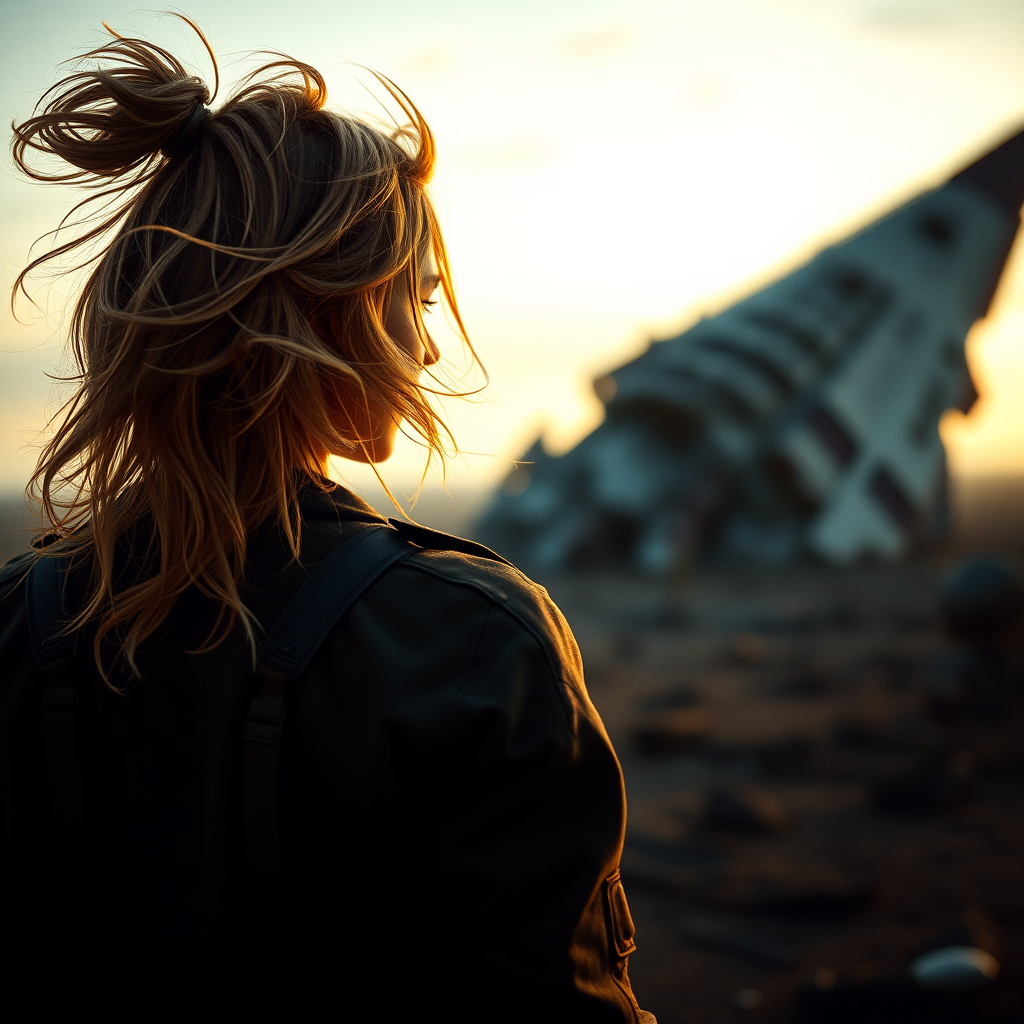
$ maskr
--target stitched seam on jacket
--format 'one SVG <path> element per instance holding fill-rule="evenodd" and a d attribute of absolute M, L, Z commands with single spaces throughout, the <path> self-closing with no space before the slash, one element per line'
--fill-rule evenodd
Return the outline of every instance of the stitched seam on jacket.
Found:
<path fill-rule="evenodd" d="M 473 589 L 487 597 L 494 607 L 502 608 L 531 635 L 541 648 L 548 663 L 552 675 L 556 681 L 561 683 L 563 687 L 556 687 L 558 694 L 571 734 L 575 735 L 575 731 L 572 727 L 573 715 L 566 691 L 572 688 L 572 683 L 567 679 L 562 671 L 561 660 L 555 656 L 550 644 L 529 621 L 506 604 L 500 601 L 484 586 L 473 580 L 463 580 L 455 578 L 446 573 L 437 571 L 433 566 L 419 562 L 414 557 L 404 561 L 403 565 L 421 570 L 449 583 Z"/>

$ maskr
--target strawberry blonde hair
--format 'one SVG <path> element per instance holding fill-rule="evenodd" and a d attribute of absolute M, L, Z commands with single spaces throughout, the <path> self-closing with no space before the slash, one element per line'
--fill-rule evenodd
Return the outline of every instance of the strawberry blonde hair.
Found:
<path fill-rule="evenodd" d="M 56 417 L 56 430 L 40 454 L 28 491 L 57 538 L 43 553 L 89 558 L 92 578 L 85 605 L 69 628 L 96 621 L 94 653 L 98 666 L 103 638 L 114 642 L 135 672 L 134 653 L 168 616 L 182 592 L 193 585 L 216 602 L 221 611 L 201 651 L 217 645 L 240 620 L 255 651 L 255 635 L 240 593 L 247 539 L 259 525 L 277 523 L 295 556 L 299 549 L 298 490 L 312 479 L 322 487 L 326 453 L 356 452 L 367 443 L 339 411 L 339 391 L 407 422 L 433 455 L 443 456 L 442 434 L 451 440 L 409 358 L 388 334 L 383 323 L 393 291 L 401 287 L 417 299 L 421 265 L 432 253 L 449 313 L 465 341 L 438 221 L 426 191 L 435 163 L 434 137 L 419 111 L 396 85 L 377 75 L 410 124 L 390 131 L 327 109 L 325 79 L 308 64 L 280 55 L 254 71 L 223 105 L 211 111 L 209 89 L 164 48 L 109 31 L 113 40 L 80 57 L 77 70 L 48 90 L 29 119 L 13 128 L 16 166 L 38 182 L 77 182 L 94 190 L 75 210 L 100 199 L 101 211 L 80 235 L 33 260 L 16 281 L 15 295 L 35 267 L 92 243 L 96 248 L 81 265 L 93 265 L 70 322 L 74 392 Z M 114 570 L 120 544 L 141 526 L 147 539 L 142 577 L 120 588 Z M 62 169 L 29 164 L 35 153 L 61 159 Z M 219 81 L 214 55 L 201 31 L 188 18 L 214 61 L 215 95 Z M 426 333 L 416 300 L 416 327 Z"/>

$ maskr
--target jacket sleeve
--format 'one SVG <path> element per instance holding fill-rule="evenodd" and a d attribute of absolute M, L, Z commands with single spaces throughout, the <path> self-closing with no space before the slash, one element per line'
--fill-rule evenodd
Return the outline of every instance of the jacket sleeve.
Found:
<path fill-rule="evenodd" d="M 586 694 L 578 649 L 565 621 L 543 591 L 511 570 L 493 569 L 483 588 L 492 599 L 467 680 L 455 700 L 450 733 L 451 775 L 436 823 L 435 836 L 449 953 L 449 968 L 459 990 L 478 1003 L 481 1020 L 652 1023 L 654 1018 L 638 1008 L 628 980 L 627 960 L 634 947 L 632 925 L 618 873 L 625 819 L 624 792 L 620 767 L 598 714 Z"/>

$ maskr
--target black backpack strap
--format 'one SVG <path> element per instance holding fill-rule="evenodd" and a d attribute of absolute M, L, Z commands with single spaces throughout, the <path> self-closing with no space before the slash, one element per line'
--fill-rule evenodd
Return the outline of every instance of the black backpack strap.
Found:
<path fill-rule="evenodd" d="M 78 722 L 79 695 L 71 670 L 74 653 L 74 634 L 63 632 L 70 618 L 65 595 L 69 559 L 43 555 L 35 562 L 27 577 L 25 591 L 27 622 L 36 666 L 44 673 L 43 714 L 44 771 L 53 848 L 69 855 L 67 863 L 84 863 L 75 854 L 84 851 L 87 825 L 85 788 L 79 747 Z"/>
<path fill-rule="evenodd" d="M 245 804 L 246 838 L 251 881 L 255 897 L 271 916 L 279 910 L 279 741 L 285 717 L 287 685 L 301 674 L 325 638 L 364 591 L 392 565 L 418 550 L 394 529 L 382 525 L 361 528 L 318 565 L 285 608 L 259 651 L 258 667 L 264 681 L 260 693 L 252 703 L 245 727 Z"/>

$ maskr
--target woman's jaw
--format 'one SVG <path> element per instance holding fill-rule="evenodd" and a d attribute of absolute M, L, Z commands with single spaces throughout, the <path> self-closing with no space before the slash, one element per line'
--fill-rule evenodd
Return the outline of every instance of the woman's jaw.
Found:
<path fill-rule="evenodd" d="M 411 358 L 417 373 L 438 361 L 440 353 L 431 336 L 418 327 L 415 304 L 420 304 L 423 313 L 428 313 L 433 305 L 433 296 L 441 282 L 433 257 L 429 254 L 422 264 L 418 294 L 412 295 L 409 289 L 398 286 L 392 294 L 384 319 L 384 326 L 388 336 Z M 401 419 L 368 396 L 360 401 L 346 401 L 345 396 L 340 394 L 341 413 L 348 431 L 360 440 L 356 447 L 329 453 L 358 463 L 373 464 L 385 461 L 392 455 Z"/>

